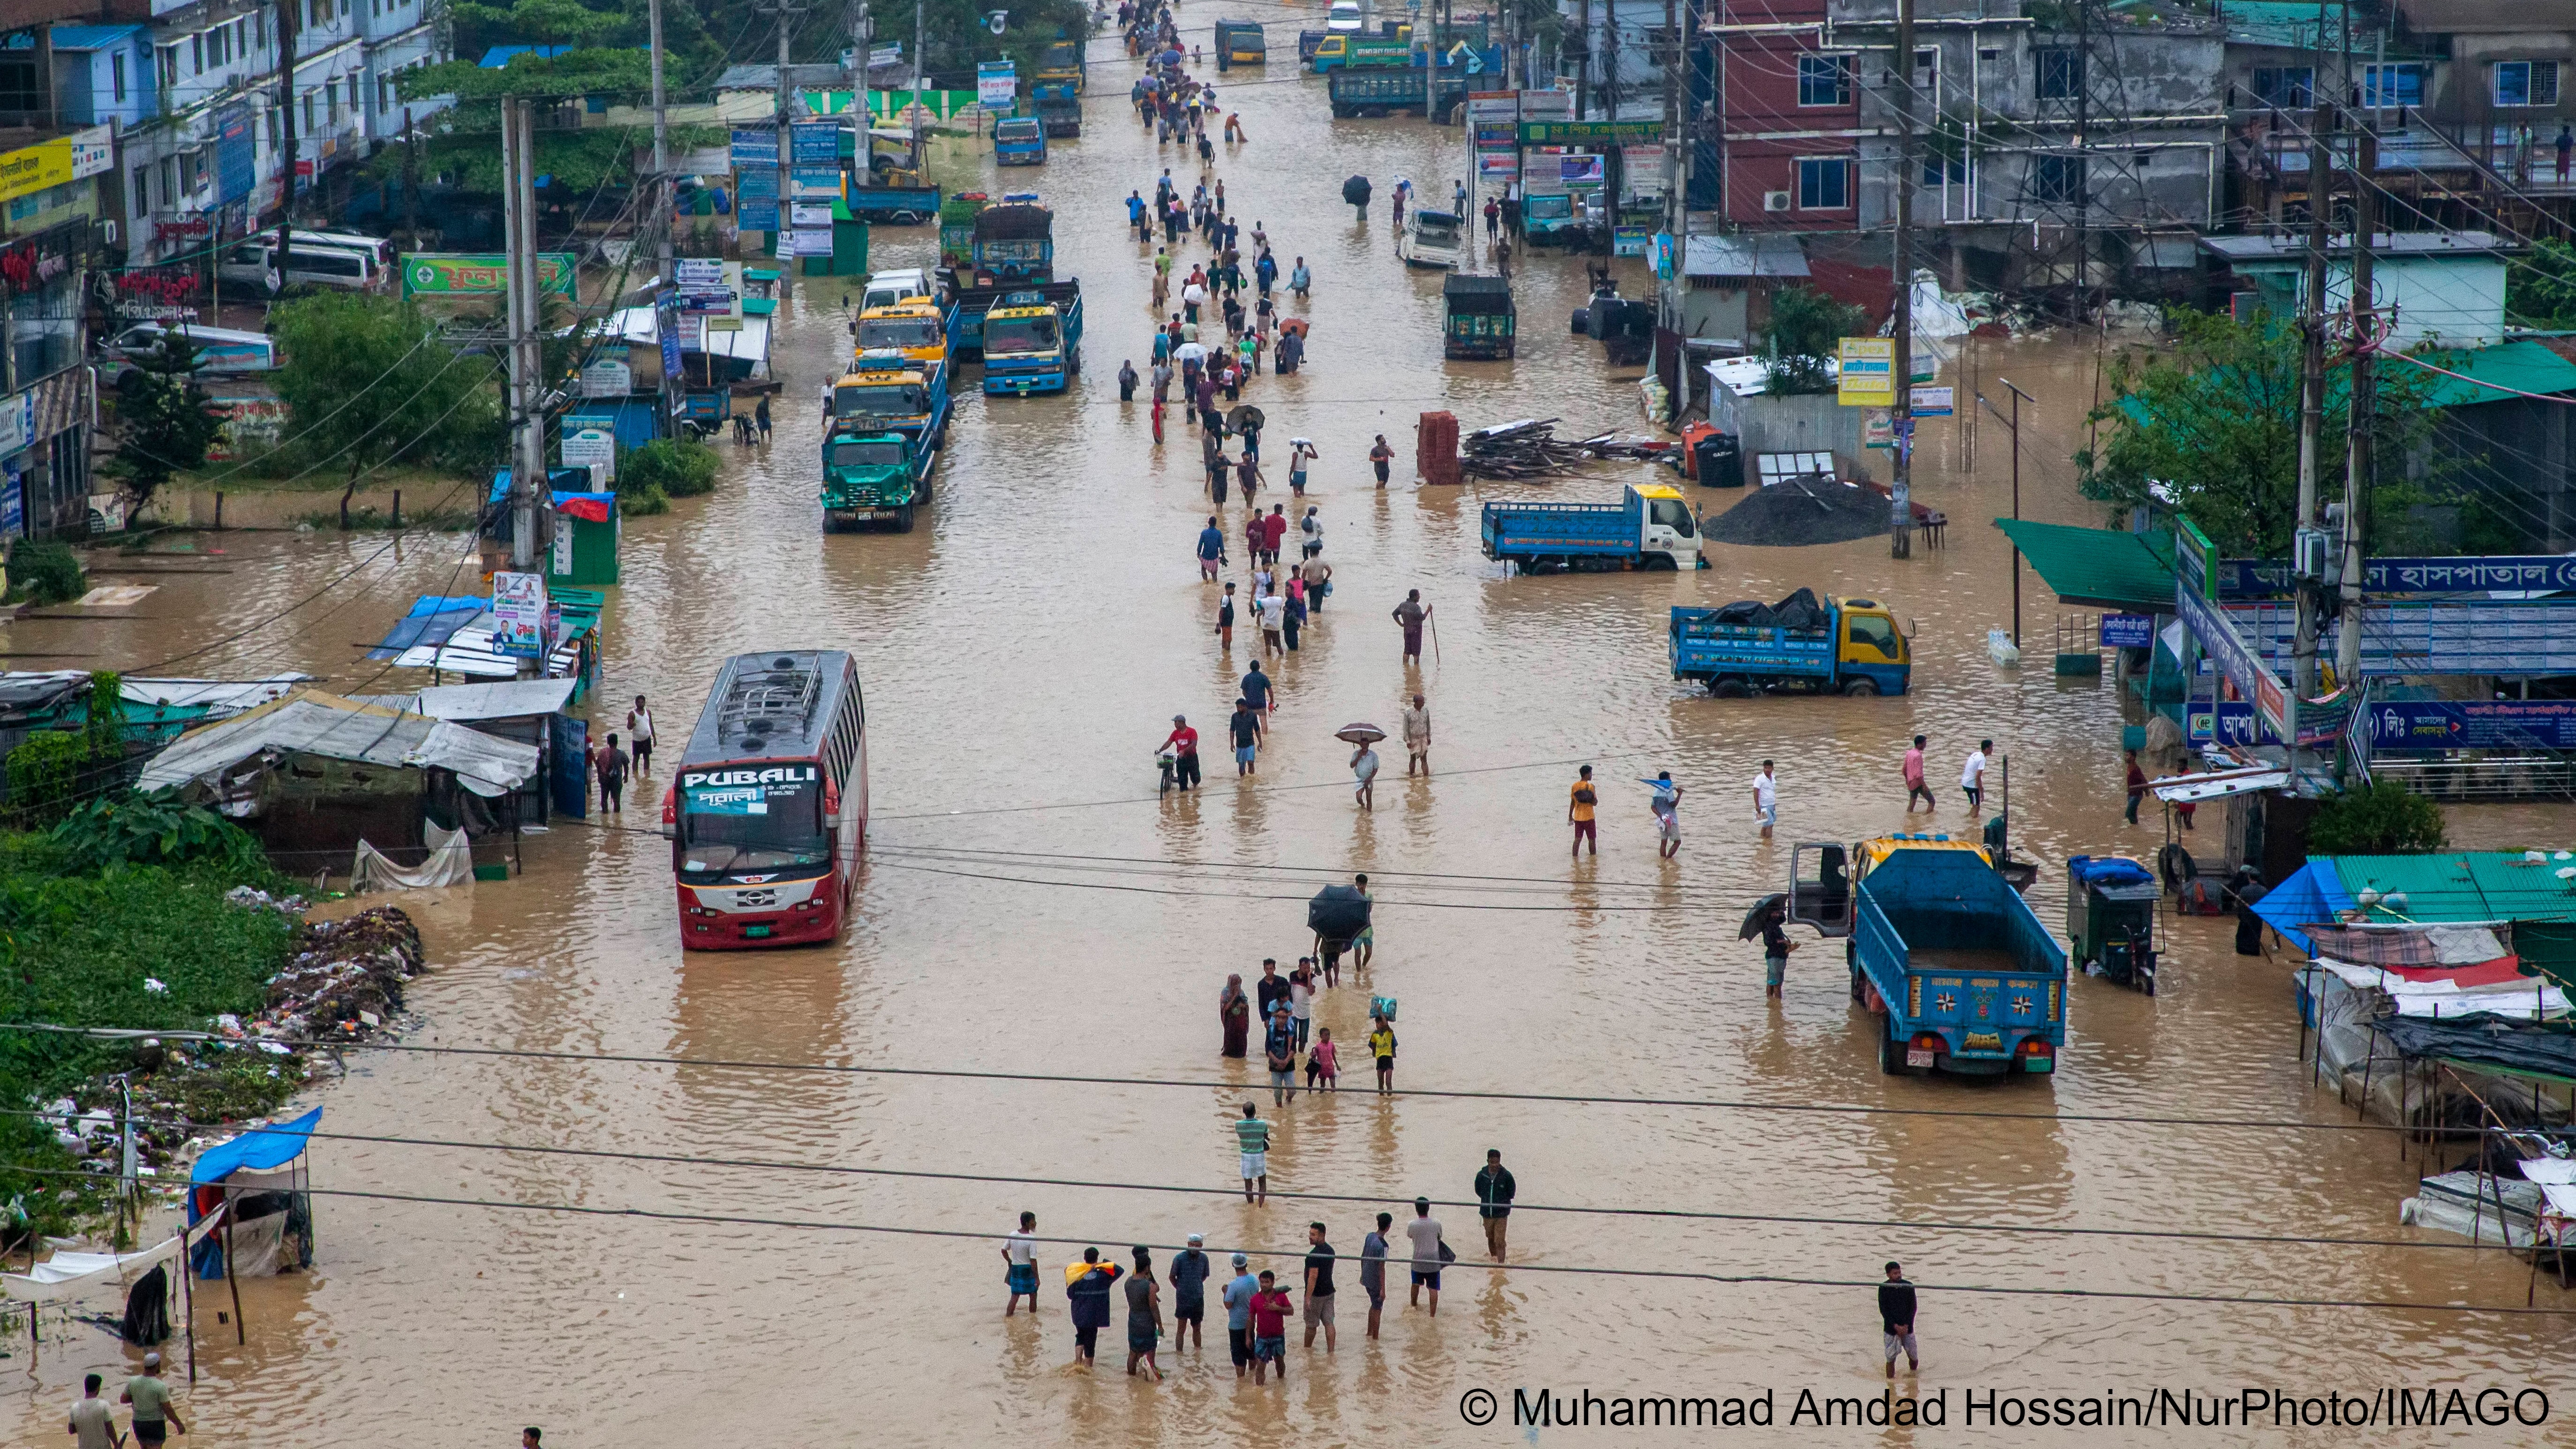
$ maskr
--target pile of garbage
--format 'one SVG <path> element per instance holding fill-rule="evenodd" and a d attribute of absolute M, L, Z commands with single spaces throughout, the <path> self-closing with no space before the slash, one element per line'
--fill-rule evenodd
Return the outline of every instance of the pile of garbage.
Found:
<path fill-rule="evenodd" d="M 1502 479 L 1534 479 L 1566 476 L 1586 461 L 1608 458 L 1656 460 L 1671 450 L 1672 444 L 1656 440 L 1623 438 L 1608 432 L 1578 441 L 1559 440 L 1552 431 L 1557 418 L 1517 421 L 1469 433 L 1461 440 L 1461 472 L 1472 476 Z"/>
<path fill-rule="evenodd" d="M 58 1140 L 91 1171 L 112 1176 L 118 1170 L 122 1116 L 121 1077 L 130 1088 L 138 1153 L 146 1176 L 190 1154 L 199 1130 L 260 1123 L 305 1084 L 331 1044 L 364 1040 L 383 1031 L 402 1006 L 403 983 L 427 969 L 418 928 L 400 908 L 379 905 L 340 921 L 310 924 L 301 933 L 283 967 L 268 983 L 265 1007 L 250 1019 L 224 1012 L 210 1023 L 211 1036 L 201 1040 L 135 1039 L 126 1060 L 42 1109 Z M 301 912 L 300 900 L 277 901 L 253 890 L 234 899 L 245 908 Z"/>

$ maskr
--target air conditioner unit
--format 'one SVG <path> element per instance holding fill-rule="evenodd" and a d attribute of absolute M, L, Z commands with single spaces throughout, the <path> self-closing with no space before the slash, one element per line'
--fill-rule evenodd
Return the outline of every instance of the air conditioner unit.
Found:
<path fill-rule="evenodd" d="M 1765 212 L 1785 212 L 1791 210 L 1791 194 L 1785 190 L 1767 191 L 1763 194 L 1763 204 Z"/>
<path fill-rule="evenodd" d="M 109 247 L 117 246 L 119 242 L 119 225 L 115 219 L 104 219 L 100 222 L 102 237 L 102 244 Z"/>

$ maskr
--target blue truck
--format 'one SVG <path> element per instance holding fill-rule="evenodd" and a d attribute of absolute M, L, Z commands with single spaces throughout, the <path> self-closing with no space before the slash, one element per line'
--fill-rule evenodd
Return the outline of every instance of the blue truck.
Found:
<path fill-rule="evenodd" d="M 1485 557 L 1512 564 L 1522 573 L 1634 569 L 1664 570 L 1705 567 L 1698 525 L 1680 491 L 1663 484 L 1629 485 L 1620 503 L 1591 504 L 1533 501 L 1486 502 L 1482 511 L 1481 536 Z"/>
<path fill-rule="evenodd" d="M 1033 296 L 1043 302 L 1063 306 L 1070 306 L 1080 295 L 1078 278 L 1057 282 L 1026 283 L 986 287 L 962 287 L 952 291 L 948 317 L 948 353 L 951 361 L 983 361 L 984 331 L 987 315 L 1007 298 Z"/>
<path fill-rule="evenodd" d="M 845 204 L 854 217 L 874 223 L 901 225 L 921 224 L 938 216 L 943 199 L 941 189 L 935 185 L 916 186 L 860 185 L 847 189 Z"/>
<path fill-rule="evenodd" d="M 1819 602 L 1811 592 L 1802 589 L 1779 604 L 1738 603 L 1718 608 L 1674 606 L 1669 619 L 1668 654 L 1673 678 L 1702 683 L 1711 694 L 1734 699 L 1769 692 L 1839 693 L 1856 696 L 1903 695 L 1910 684 L 1910 641 L 1886 607 L 1871 599 L 1831 597 Z"/>
<path fill-rule="evenodd" d="M 983 391 L 989 395 L 1023 395 L 1064 391 L 1079 368 L 1083 317 L 1082 301 L 1077 289 L 1068 299 L 1051 300 L 1037 290 L 1006 293 L 985 313 L 980 344 L 984 364 Z"/>
<path fill-rule="evenodd" d="M 1032 88 L 1032 109 L 1046 136 L 1053 138 L 1078 138 L 1081 133 L 1081 106 L 1078 83 L 1070 80 L 1037 82 Z"/>
<path fill-rule="evenodd" d="M 1044 165 L 1047 159 L 1047 128 L 1039 118 L 1031 116 L 1005 118 L 995 122 L 993 133 L 995 164 L 999 166 Z"/>
<path fill-rule="evenodd" d="M 1829 936 L 1845 930 L 1852 1000 L 1881 1019 L 1880 1068 L 1892 1076 L 1925 1069 L 1964 1075 L 2051 1074 L 2065 1039 L 2068 957 L 1982 846 L 1937 835 L 1895 835 L 1852 845 L 1794 846 L 1791 917 Z M 1810 852 L 1818 861 L 1814 872 L 1804 868 Z"/>

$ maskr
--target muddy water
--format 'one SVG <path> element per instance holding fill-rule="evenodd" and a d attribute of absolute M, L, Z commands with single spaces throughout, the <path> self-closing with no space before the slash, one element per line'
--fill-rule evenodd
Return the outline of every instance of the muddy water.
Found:
<path fill-rule="evenodd" d="M 1251 633 L 1220 656 L 1189 552 L 1205 508 L 1189 431 L 1158 452 L 1111 382 L 1121 355 L 1144 358 L 1146 269 L 1117 201 L 1170 163 L 1123 118 L 1124 64 L 1097 66 L 1087 134 L 1036 174 L 1090 307 L 1085 380 L 1063 398 L 963 404 L 934 508 L 910 537 L 820 534 L 813 387 L 844 348 L 836 283 L 807 283 L 783 311 L 781 429 L 710 497 L 631 524 L 601 700 L 647 693 L 677 734 L 725 654 L 783 643 L 854 649 L 867 687 L 875 817 L 861 923 L 835 950 L 693 957 L 676 948 L 666 849 L 655 835 L 570 826 L 531 840 L 525 877 L 416 901 L 439 967 L 414 990 L 422 1044 L 1224 1079 L 1242 1089 L 1096 1087 L 377 1054 L 323 1096 L 338 1131 L 1216 1190 L 1212 1195 L 836 1175 L 331 1142 L 314 1153 L 319 1187 L 995 1234 L 1037 1210 L 1052 1266 L 1090 1242 L 1297 1248 L 1312 1217 L 1351 1255 L 1377 1202 L 1466 1197 L 1486 1147 L 1503 1149 L 1526 1204 L 2390 1238 L 2414 1169 L 2371 1135 L 1608 1105 L 1326 1098 L 1279 1109 L 1273 1186 L 1373 1201 L 1245 1206 L 1227 1120 L 1257 1074 L 1219 1059 L 1214 1003 L 1225 974 L 1304 947 L 1299 897 L 1355 869 L 1380 879 L 1377 965 L 1319 1003 L 1360 1088 L 1368 989 L 1402 999 L 1400 1085 L 1888 1106 L 2337 1120 L 2298 1062 L 2284 965 L 2233 957 L 2227 921 L 2178 923 L 2159 998 L 2079 980 L 2059 1076 L 1989 1084 L 1883 1078 L 1834 951 L 1810 942 L 1772 1006 L 1736 917 L 1787 872 L 1788 843 L 1903 829 L 1902 742 L 1929 733 L 1943 829 L 1964 826 L 1956 764 L 1980 734 L 2009 754 L 2020 843 L 2045 861 L 2160 842 L 2121 823 L 2113 694 L 1989 664 L 1984 630 L 2010 618 L 2003 433 L 1929 438 L 1921 493 L 1954 520 L 1946 547 L 1891 564 L 1883 544 L 1722 552 L 1703 574 L 1504 580 L 1476 555 L 1476 505 L 1509 492 L 1608 499 L 1629 470 L 1541 486 L 1373 489 L 1363 450 L 1382 431 L 1408 462 L 1415 414 L 1452 406 L 1466 425 L 1561 414 L 1572 431 L 1631 424 L 1635 391 L 1561 324 L 1583 287 L 1579 265 L 1549 258 L 1522 271 L 1516 364 L 1443 363 L 1435 278 L 1396 265 L 1383 201 L 1363 228 L 1337 200 L 1347 173 L 1444 188 L 1463 160 L 1456 131 L 1325 119 L 1320 84 L 1282 63 L 1226 93 L 1254 140 L 1220 165 L 1238 213 L 1316 269 L 1309 370 L 1255 387 L 1274 445 L 1308 434 L 1339 592 L 1279 676 L 1282 701 L 1256 783 L 1235 781 L 1213 744 Z M 1893 1255 L 1923 1284 L 2519 1304 L 2525 1270 L 2501 1254 L 1520 1213 L 1510 1272 L 1483 1268 L 1472 1210 L 1441 1210 L 1459 1254 L 1439 1317 L 1392 1308 L 1374 1345 L 1346 1264 L 1337 1352 L 1293 1350 L 1288 1387 L 1238 1387 L 1217 1342 L 1153 1387 L 1118 1374 L 1124 1315 L 1084 1374 L 1050 1265 L 1040 1318 L 1001 1318 L 994 1242 L 324 1198 L 315 1272 L 243 1285 L 247 1345 L 203 1303 L 194 1444 L 500 1443 L 531 1422 L 564 1444 L 804 1443 L 1502 1443 L 1458 1417 L 1469 1389 L 1715 1394 L 1876 1393 L 1877 1327 L 1870 1290 L 1529 1271 L 1606 1268 L 1867 1281 Z M 2568 1330 L 2555 1319 L 1925 1293 L 1926 1390 L 2033 1393 L 2560 1383 Z M 122 620 L 19 622 L 9 650 L 210 672 L 299 667 L 349 689 L 394 687 L 358 654 L 418 592 L 451 589 L 464 540 L 237 534 Z M 1799 585 L 1889 598 L 1918 625 L 1917 691 L 1907 699 L 1714 701 L 1665 677 L 1667 606 L 1779 595 Z M 2063 464 L 2094 385 L 2090 347 L 2049 341 L 1987 346 L 1976 366 L 2028 388 L 2024 511 L 2089 523 Z M 1435 776 L 1381 778 L 1374 815 L 1354 811 L 1336 726 L 1390 715 L 1414 688 L 1432 697 Z M 16 1377 L 15 1440 L 44 1442 L 80 1370 L 122 1361 L 109 1338 L 79 1326 Z M 1150 754 L 1176 710 L 1210 731 L 1209 789 L 1157 803 Z M 1601 767 L 1603 855 L 1568 866 L 1564 801 L 1576 762 Z M 1640 777 L 1668 767 L 1687 787 L 1684 854 L 1659 864 Z M 1386 610 L 1415 586 L 1439 609 L 1433 656 L 1407 672 Z M 2564 819 L 2522 810 L 2455 821 L 2477 843 L 2526 843 Z M 1766 756 L 1780 773 L 1780 843 L 1757 838 L 1746 783 Z M 2026 577 L 2026 640 L 2041 655 L 2058 608 Z M 930 232 L 885 229 L 881 264 L 927 262 Z M 2063 914 L 2056 869 L 2032 892 L 2045 918 Z"/>

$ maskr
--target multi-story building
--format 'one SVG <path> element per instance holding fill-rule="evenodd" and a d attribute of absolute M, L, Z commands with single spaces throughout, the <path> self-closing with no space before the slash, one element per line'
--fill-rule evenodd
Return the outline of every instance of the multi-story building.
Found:
<path fill-rule="evenodd" d="M 2221 180 L 2224 118 L 2217 93 L 2223 29 L 2205 0 L 2144 0 L 2114 9 L 2096 0 L 1918 0 L 1908 88 L 1918 168 L 1915 213 L 1925 265 L 1947 264 L 1956 284 L 2045 287 L 2157 268 L 2190 269 L 2193 232 L 2208 223 Z M 1744 229 L 1824 233 L 1884 230 L 1892 221 L 1898 114 L 1894 0 L 1712 0 L 1725 223 Z"/>

